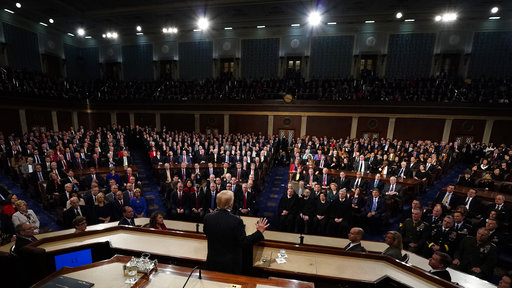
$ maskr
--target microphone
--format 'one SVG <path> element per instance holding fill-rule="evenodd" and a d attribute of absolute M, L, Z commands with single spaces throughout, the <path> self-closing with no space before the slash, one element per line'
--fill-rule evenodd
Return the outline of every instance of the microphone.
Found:
<path fill-rule="evenodd" d="M 198 279 L 202 279 L 201 270 L 202 269 L 198 266 L 195 266 L 191 271 L 186 280 L 183 286 L 183 288 L 185 288 L 185 287 L 189 280 L 193 272 L 197 269 L 199 270 L 199 275 Z"/>

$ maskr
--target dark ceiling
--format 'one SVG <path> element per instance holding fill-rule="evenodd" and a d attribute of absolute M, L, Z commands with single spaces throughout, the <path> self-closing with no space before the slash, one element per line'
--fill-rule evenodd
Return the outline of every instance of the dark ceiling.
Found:
<path fill-rule="evenodd" d="M 308 12 L 317 7 L 324 15 L 324 22 L 334 21 L 340 23 L 361 23 L 370 19 L 379 22 L 402 21 L 407 18 L 413 18 L 417 21 L 433 21 L 434 16 L 445 11 L 456 11 L 460 14 L 459 21 L 481 19 L 487 19 L 493 6 L 501 7 L 498 15 L 504 18 L 511 16 L 512 1 L 468 0 L 464 1 L 416 0 L 385 0 L 375 1 L 365 0 L 309 1 L 287 0 L 263 1 L 223 0 L 186 1 L 182 0 L 134 0 L 112 1 L 88 0 L 19 0 L 23 6 L 20 10 L 15 7 L 16 1 L 9 0 L 2 8 L 7 8 L 27 19 L 37 23 L 41 21 L 47 23 L 49 18 L 54 18 L 53 29 L 64 33 L 76 31 L 77 27 L 82 26 L 95 38 L 108 31 L 117 31 L 121 36 L 134 34 L 136 25 L 142 25 L 144 34 L 158 34 L 164 26 L 176 26 L 182 31 L 194 30 L 197 17 L 206 14 L 212 24 L 212 29 L 222 29 L 228 25 L 235 29 L 252 27 L 256 25 L 279 26 L 288 26 L 293 23 L 305 23 Z M 393 17 L 398 10 L 405 14 L 400 21 Z"/>

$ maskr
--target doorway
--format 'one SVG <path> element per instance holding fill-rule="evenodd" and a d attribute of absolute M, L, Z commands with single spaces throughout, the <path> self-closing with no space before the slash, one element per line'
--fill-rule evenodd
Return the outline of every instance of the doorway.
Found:
<path fill-rule="evenodd" d="M 379 55 L 361 55 L 360 63 L 359 68 L 359 72 L 361 77 L 365 77 L 372 76 L 376 75 L 378 56 Z"/>
<path fill-rule="evenodd" d="M 302 77 L 301 76 L 302 62 L 302 57 L 300 56 L 288 56 L 287 59 L 286 77 L 293 78 L 297 77 L 298 78 Z"/>
<path fill-rule="evenodd" d="M 235 62 L 233 58 L 224 58 L 220 59 L 220 72 L 219 74 L 221 78 L 230 78 L 233 76 L 235 67 Z"/>
<path fill-rule="evenodd" d="M 454 53 L 450 54 L 442 54 L 441 59 L 441 65 L 440 74 L 441 76 L 454 77 L 458 76 L 458 75 L 460 64 L 461 55 L 457 53 Z"/>
<path fill-rule="evenodd" d="M 282 140 L 283 137 L 287 139 L 288 143 L 293 143 L 291 142 L 295 139 L 294 138 L 295 133 L 294 135 L 295 130 L 291 129 L 279 129 L 279 138 L 281 138 Z"/>

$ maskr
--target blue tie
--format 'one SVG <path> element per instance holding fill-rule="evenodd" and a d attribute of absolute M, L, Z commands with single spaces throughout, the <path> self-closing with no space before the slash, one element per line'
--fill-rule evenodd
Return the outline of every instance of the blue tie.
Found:
<path fill-rule="evenodd" d="M 371 212 L 375 212 L 376 211 L 377 203 L 376 198 L 373 198 L 373 202 L 371 210 Z"/>
<path fill-rule="evenodd" d="M 211 202 L 211 208 L 212 210 L 216 208 L 214 206 L 215 200 L 215 193 L 212 193 Z"/>

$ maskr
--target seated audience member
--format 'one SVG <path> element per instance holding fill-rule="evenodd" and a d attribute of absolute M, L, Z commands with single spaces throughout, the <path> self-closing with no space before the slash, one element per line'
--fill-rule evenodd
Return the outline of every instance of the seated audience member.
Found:
<path fill-rule="evenodd" d="M 438 251 L 453 255 L 456 248 L 457 243 L 457 233 L 453 229 L 454 221 L 451 215 L 445 216 L 441 225 L 431 226 L 432 233 L 428 236 L 427 243 L 428 249 L 425 249 L 424 257 L 428 258 L 434 253 Z"/>
<path fill-rule="evenodd" d="M 458 233 L 457 234 L 457 241 L 460 241 L 467 236 L 471 234 L 473 234 L 473 229 L 472 225 L 465 221 L 465 217 L 463 212 L 461 211 L 456 211 L 453 213 L 454 223 L 453 230 Z"/>
<path fill-rule="evenodd" d="M 111 217 L 112 213 L 111 208 L 111 204 L 107 203 L 105 197 L 106 196 L 102 193 L 100 191 L 97 195 L 95 204 L 93 205 L 93 209 L 92 211 L 93 215 L 91 219 L 93 219 L 93 223 L 96 224 L 102 223 L 106 223 L 110 222 Z"/>
<path fill-rule="evenodd" d="M 133 209 L 129 206 L 123 206 L 122 210 L 122 214 L 123 216 L 120 220 L 118 224 L 119 225 L 135 226 L 134 215 Z"/>
<path fill-rule="evenodd" d="M 441 204 L 435 204 L 434 208 L 426 210 L 423 214 L 423 220 L 427 223 L 432 227 L 436 226 L 442 223 L 443 219 L 443 212 Z"/>
<path fill-rule="evenodd" d="M 87 222 L 85 217 L 81 216 L 77 216 L 72 222 L 75 229 L 74 233 L 78 233 L 86 231 L 87 227 Z"/>
<path fill-rule="evenodd" d="M 183 183 L 178 183 L 176 191 L 172 192 L 169 213 L 169 218 L 174 220 L 187 221 L 190 216 L 190 198 L 188 194 L 184 192 L 183 187 Z"/>
<path fill-rule="evenodd" d="M 146 210 L 146 203 L 145 198 L 141 196 L 141 190 L 137 188 L 137 189 L 134 190 L 134 197 L 130 199 L 130 205 L 134 211 L 135 217 L 135 218 L 139 218 L 144 217 Z"/>
<path fill-rule="evenodd" d="M 120 177 L 115 171 L 115 168 L 110 168 L 110 173 L 106 175 L 106 182 L 109 183 L 112 178 L 115 182 L 115 184 L 120 185 L 121 182 Z"/>
<path fill-rule="evenodd" d="M 329 236 L 341 237 L 345 238 L 347 236 L 348 230 L 350 226 L 351 210 L 351 203 L 348 199 L 346 191 L 343 189 L 339 191 L 337 199 L 332 201 L 329 208 L 329 220 L 327 228 Z"/>
<path fill-rule="evenodd" d="M 340 189 L 344 188 L 349 189 L 350 185 L 350 179 L 346 178 L 345 172 L 341 171 L 339 175 L 340 177 L 335 180 L 336 185 L 337 183 L 337 188 Z"/>
<path fill-rule="evenodd" d="M 412 212 L 411 218 L 405 220 L 401 229 L 401 234 L 403 238 L 403 242 L 405 249 L 418 254 L 422 252 L 424 248 L 428 235 L 431 233 L 429 225 L 422 220 L 421 221 L 422 212 L 419 208 L 415 208 Z"/>
<path fill-rule="evenodd" d="M 503 236 L 502 232 L 499 228 L 498 223 L 495 219 L 487 219 L 485 228 L 489 233 L 489 241 L 494 244 L 497 248 L 502 248 L 502 242 Z"/>
<path fill-rule="evenodd" d="M 482 177 L 478 182 L 476 185 L 477 187 L 485 190 L 489 190 L 493 191 L 494 189 L 494 182 L 491 175 L 488 173 L 487 173 L 482 176 Z"/>
<path fill-rule="evenodd" d="M 434 203 L 443 205 L 444 210 L 448 212 L 452 210 L 453 207 L 457 207 L 460 203 L 461 202 L 459 198 L 454 192 L 455 186 L 453 185 L 448 185 L 447 190 L 445 193 L 439 192 L 434 201 Z"/>
<path fill-rule="evenodd" d="M 475 189 L 472 188 L 467 191 L 467 196 L 464 200 L 463 205 L 466 207 L 467 211 L 466 217 L 471 219 L 472 218 L 476 218 L 480 219 L 482 216 L 483 210 L 483 206 L 480 199 L 477 197 L 477 193 Z"/>
<path fill-rule="evenodd" d="M 510 272 L 504 275 L 503 275 L 498 284 L 497 288 L 511 288 L 512 286 L 512 277 Z"/>
<path fill-rule="evenodd" d="M 388 183 L 384 186 L 383 193 L 387 196 L 400 197 L 404 196 L 402 194 L 402 187 L 401 185 L 397 183 L 397 178 L 394 176 L 393 176 L 389 178 L 390 183 Z"/>
<path fill-rule="evenodd" d="M 80 216 L 88 217 L 87 213 L 87 209 L 84 205 L 80 205 L 79 199 L 76 197 L 72 197 L 69 201 L 70 206 L 63 214 L 64 227 L 67 228 L 73 228 L 73 219 L 75 219 L 75 217 Z"/>
<path fill-rule="evenodd" d="M 472 236 L 468 236 L 463 239 L 455 253 L 453 263 L 458 270 L 487 280 L 492 274 L 497 262 L 497 248 L 489 240 L 489 232 L 484 228 L 479 228 L 476 234 L 476 237 Z"/>
<path fill-rule="evenodd" d="M 280 224 L 280 230 L 286 232 L 294 232 L 294 227 L 295 221 L 298 211 L 299 206 L 298 199 L 292 188 L 288 188 L 287 194 L 282 197 L 279 202 L 278 207 L 278 212 Z"/>
<path fill-rule="evenodd" d="M 385 209 L 384 198 L 380 196 L 378 189 L 374 189 L 372 192 L 372 197 L 368 197 L 363 213 L 364 221 L 362 222 L 366 223 L 366 229 L 373 232 L 376 232 L 380 230 L 380 226 L 382 222 L 381 217 Z"/>
<path fill-rule="evenodd" d="M 315 234 L 322 235 L 326 235 L 327 233 L 328 211 L 330 203 L 327 200 L 325 193 L 321 193 L 318 199 L 314 199 L 315 203 L 315 210 L 313 220 L 313 230 Z M 304 190 L 310 193 L 308 189 Z"/>
<path fill-rule="evenodd" d="M 15 204 L 18 200 L 18 196 L 15 194 L 9 194 L 9 196 L 7 197 L 5 205 L 3 207 L 3 214 L 8 216 L 10 219 L 15 212 L 16 214 L 15 205 Z"/>
<path fill-rule="evenodd" d="M 490 204 L 487 206 L 487 210 L 488 214 L 491 210 L 495 210 L 497 213 L 497 217 L 498 221 L 502 222 L 506 222 L 509 221 L 510 217 L 510 208 L 505 202 L 505 196 L 501 194 L 499 194 L 495 196 L 494 204 Z"/>
<path fill-rule="evenodd" d="M 415 209 L 421 209 L 421 204 L 419 200 L 415 199 L 411 202 L 411 208 L 407 210 L 403 211 L 402 215 L 402 219 L 401 221 L 402 223 L 407 219 L 412 217 L 412 214 Z M 423 216 L 423 213 L 422 214 Z"/>
<path fill-rule="evenodd" d="M 122 191 L 118 191 L 116 185 L 114 185 L 111 194 L 115 194 L 114 198 L 110 201 L 111 205 L 111 221 L 119 221 L 122 217 L 122 215 L 123 207 L 128 206 L 129 206 L 130 200 L 128 196 L 124 193 Z"/>
<path fill-rule="evenodd" d="M 304 180 L 306 184 L 307 187 L 309 188 L 313 187 L 314 183 L 317 183 L 318 181 L 318 175 L 315 175 L 314 170 L 313 168 L 309 168 L 308 173 L 305 177 Z"/>
<path fill-rule="evenodd" d="M 466 169 L 464 173 L 464 175 L 460 176 L 458 181 L 456 185 L 467 187 L 475 187 L 475 182 L 472 175 L 471 170 L 467 169 Z"/>
<path fill-rule="evenodd" d="M 105 180 L 103 177 L 96 173 L 96 168 L 92 167 L 88 169 L 90 173 L 85 176 L 84 177 L 82 183 L 82 188 L 85 190 L 90 189 L 92 182 L 96 182 L 100 188 L 106 187 L 105 186 Z"/>
<path fill-rule="evenodd" d="M 327 199 L 330 203 L 338 198 L 338 194 L 337 185 L 336 183 L 332 183 L 330 184 L 330 188 L 327 192 Z M 344 190 L 346 194 L 346 189 L 343 188 L 339 191 Z"/>
<path fill-rule="evenodd" d="M 34 226 L 27 222 L 22 222 L 24 223 L 20 223 L 15 226 L 16 232 L 16 240 L 14 250 L 15 255 L 20 255 L 22 248 L 29 244 L 38 240 L 38 239 L 34 236 L 35 232 Z"/>
<path fill-rule="evenodd" d="M 402 237 L 400 233 L 396 231 L 388 231 L 385 237 L 385 243 L 389 246 L 382 253 L 382 255 L 386 255 L 396 259 L 398 260 L 402 260 L 402 250 L 403 248 Z"/>
<path fill-rule="evenodd" d="M 15 209 L 16 207 L 17 212 L 12 215 L 12 222 L 15 227 L 20 224 L 26 223 L 30 223 L 33 227 L 33 233 L 38 234 L 39 232 L 39 227 L 40 223 L 38 218 L 34 212 L 33 211 L 33 210 L 27 208 L 27 206 L 26 202 L 22 200 L 18 200 L 15 204 Z"/>
<path fill-rule="evenodd" d="M 395 171 L 395 176 L 401 178 L 410 178 L 412 174 L 412 172 L 408 166 L 407 167 L 407 162 L 403 161 L 400 163 L 400 167 Z"/>
<path fill-rule="evenodd" d="M 151 228 L 159 230 L 168 230 L 164 222 L 164 213 L 159 211 L 156 211 L 152 213 L 150 217 L 148 228 Z"/>
<path fill-rule="evenodd" d="M 427 187 L 430 177 L 430 176 L 429 172 L 426 171 L 425 166 L 424 164 L 420 164 L 419 167 L 418 171 L 415 174 L 413 178 L 420 181 L 420 192 L 424 194 L 425 190 Z"/>
<path fill-rule="evenodd" d="M 4 213 L 3 212 L 3 208 L 4 203 L 0 200 L 0 245 L 3 245 L 11 242 L 15 240 L 15 233 L 16 235 L 15 227 L 12 222 L 12 221 L 11 217 Z"/>
<path fill-rule="evenodd" d="M 295 229 L 295 233 L 301 233 L 308 234 L 313 232 L 312 230 L 313 224 L 313 220 L 315 213 L 315 200 L 309 196 L 311 194 L 310 190 L 305 190 L 303 196 L 299 198 L 299 216 L 297 217 L 297 221 Z"/>
<path fill-rule="evenodd" d="M 71 194 L 71 198 L 66 202 L 66 206 L 65 209 L 69 209 L 71 206 L 71 199 L 74 197 L 78 198 L 80 207 L 81 206 L 85 206 L 85 202 L 83 198 L 80 195 L 80 194 L 74 191 L 72 191 Z"/>
<path fill-rule="evenodd" d="M 367 186 L 367 182 L 362 176 L 362 172 L 356 172 L 356 178 L 351 181 L 350 186 L 351 191 L 353 191 L 357 188 L 359 188 L 363 191 L 365 191 Z"/>
<path fill-rule="evenodd" d="M 430 258 L 428 264 L 433 269 L 429 271 L 429 273 L 447 281 L 451 281 L 451 276 L 449 272 L 445 269 L 447 268 L 451 265 L 452 259 L 448 254 L 438 251 L 436 251 Z"/>
<path fill-rule="evenodd" d="M 367 250 L 362 246 L 361 241 L 364 235 L 364 231 L 362 228 L 358 227 L 353 227 L 348 234 L 348 238 L 350 242 L 344 247 L 345 251 L 358 252 L 367 252 Z"/>
<path fill-rule="evenodd" d="M 57 174 L 52 172 L 50 172 L 49 176 L 49 180 L 47 181 L 46 190 L 46 194 L 49 195 L 53 195 L 57 196 L 61 194 L 64 190 L 64 188 L 61 182 L 61 179 L 59 179 Z"/>
<path fill-rule="evenodd" d="M 375 178 L 368 183 L 368 188 L 367 195 L 370 195 L 372 190 L 374 189 L 378 189 L 381 194 L 383 190 L 385 185 L 384 181 L 381 180 L 381 174 L 377 173 L 375 176 Z"/>

